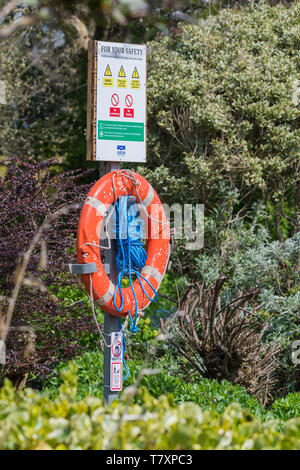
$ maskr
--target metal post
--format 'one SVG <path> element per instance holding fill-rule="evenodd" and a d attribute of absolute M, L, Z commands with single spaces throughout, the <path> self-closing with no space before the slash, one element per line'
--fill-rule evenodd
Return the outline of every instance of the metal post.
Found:
<path fill-rule="evenodd" d="M 111 349 L 104 346 L 104 399 L 109 406 L 114 399 L 118 399 L 118 392 L 110 390 L 110 385 L 111 375 L 110 371 Z M 111 250 L 105 250 L 105 264 L 109 265 L 110 269 L 109 276 L 112 283 L 116 286 L 118 274 L 115 261 L 116 249 L 116 240 L 111 240 Z M 119 327 L 118 321 L 118 317 L 105 312 L 104 315 L 104 334 L 107 345 L 111 343 L 111 333 L 118 331 Z M 105 166 L 105 173 L 115 170 L 120 169 L 120 162 L 107 162 Z"/>

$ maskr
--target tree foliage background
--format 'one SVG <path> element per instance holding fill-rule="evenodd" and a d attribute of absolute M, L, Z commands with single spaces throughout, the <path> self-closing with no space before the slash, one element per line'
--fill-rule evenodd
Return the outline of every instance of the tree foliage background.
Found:
<path fill-rule="evenodd" d="M 148 107 L 149 118 L 149 162 L 152 173 L 145 167 L 144 172 L 150 175 L 168 202 L 180 201 L 205 203 L 208 209 L 231 190 L 240 192 L 238 203 L 243 204 L 245 213 L 257 199 L 273 203 L 276 211 L 290 222 L 290 233 L 295 233 L 299 224 L 298 211 L 300 189 L 299 182 L 299 113 L 300 93 L 299 70 L 299 3 L 288 9 L 282 7 L 272 8 L 267 6 L 253 7 L 241 12 L 221 11 L 219 15 L 201 21 L 196 25 L 181 25 L 175 34 L 151 43 L 149 57 Z M 281 239 L 280 226 L 276 234 Z"/>

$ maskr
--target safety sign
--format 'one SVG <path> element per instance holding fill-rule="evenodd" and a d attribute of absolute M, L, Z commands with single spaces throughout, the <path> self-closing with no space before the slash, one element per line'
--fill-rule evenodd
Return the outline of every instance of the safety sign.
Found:
<path fill-rule="evenodd" d="M 119 96 L 117 94 L 113 94 L 111 98 L 111 104 L 115 106 L 117 106 L 119 103 Z"/>
<path fill-rule="evenodd" d="M 133 99 L 131 95 L 127 94 L 129 95 L 126 95 L 125 99 L 125 103 L 127 107 L 131 107 L 133 103 Z"/>
<path fill-rule="evenodd" d="M 131 87 L 133 89 L 140 89 L 140 82 L 139 78 L 140 78 L 137 68 L 136 66 L 132 74 Z"/>
<path fill-rule="evenodd" d="M 96 160 L 109 161 L 146 162 L 146 46 L 140 45 L 97 41 L 97 79 L 96 102 Z M 122 145 L 122 152 L 118 151 Z"/>
<path fill-rule="evenodd" d="M 112 75 L 109 65 L 108 64 L 105 70 L 104 76 L 108 76 L 111 77 Z"/>
<path fill-rule="evenodd" d="M 112 87 L 113 85 L 113 80 L 111 71 L 109 65 L 107 65 L 103 78 L 103 86 L 106 87 Z"/>
<path fill-rule="evenodd" d="M 126 77 L 126 76 L 123 65 L 122 64 L 119 72 L 118 77 Z"/>
<path fill-rule="evenodd" d="M 111 348 L 111 362 L 110 366 L 111 374 L 110 387 L 111 391 L 118 391 L 122 390 L 122 340 L 119 332 L 113 332 L 111 335 L 111 340 L 113 345 Z"/>
<path fill-rule="evenodd" d="M 117 81 L 117 87 L 120 88 L 127 88 L 127 81 L 125 72 L 124 67 L 125 66 L 121 65 L 118 76 Z"/>
<path fill-rule="evenodd" d="M 134 118 L 134 109 L 124 108 L 124 117 L 130 118 Z"/>
<path fill-rule="evenodd" d="M 110 107 L 110 111 L 109 115 L 112 117 L 120 117 L 120 108 L 114 107 Z"/>
<path fill-rule="evenodd" d="M 119 340 L 117 340 L 113 346 L 112 349 L 113 358 L 114 357 L 120 358 L 121 352 L 122 352 L 122 348 L 121 341 Z"/>
<path fill-rule="evenodd" d="M 137 79 L 139 78 L 139 75 L 136 67 L 135 66 L 132 76 L 132 78 Z"/>
<path fill-rule="evenodd" d="M 111 391 L 118 391 L 122 390 L 122 364 L 121 362 L 115 363 L 115 362 L 111 364 Z"/>

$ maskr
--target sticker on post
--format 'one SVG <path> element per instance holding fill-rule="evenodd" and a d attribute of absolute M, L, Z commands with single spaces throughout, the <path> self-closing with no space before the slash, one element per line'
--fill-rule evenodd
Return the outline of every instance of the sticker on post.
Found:
<path fill-rule="evenodd" d="M 122 391 L 122 337 L 119 332 L 113 332 L 111 335 L 111 340 L 113 345 L 111 349 L 111 359 L 110 363 L 111 369 L 110 367 L 111 372 L 110 377 L 110 391 Z"/>
<path fill-rule="evenodd" d="M 122 348 L 121 341 L 119 340 L 117 341 L 116 341 L 112 348 L 112 354 L 113 358 L 120 358 L 122 350 Z"/>
<path fill-rule="evenodd" d="M 117 363 L 113 362 L 111 365 L 111 388 L 110 386 L 111 391 L 121 391 L 122 389 L 122 364 L 121 362 Z"/>

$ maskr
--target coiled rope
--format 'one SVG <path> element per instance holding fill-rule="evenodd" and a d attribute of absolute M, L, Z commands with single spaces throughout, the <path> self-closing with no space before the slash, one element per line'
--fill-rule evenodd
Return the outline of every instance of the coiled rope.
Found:
<path fill-rule="evenodd" d="M 147 254 L 142 241 L 144 222 L 142 219 L 138 219 L 138 215 L 136 201 L 132 202 L 128 196 L 123 196 L 116 200 L 113 231 L 115 233 L 117 244 L 116 264 L 118 272 L 118 279 L 114 294 L 113 300 L 115 309 L 120 312 L 123 308 L 124 302 L 122 291 L 122 281 L 124 276 L 128 276 L 130 285 L 135 301 L 135 305 L 134 314 L 128 310 L 128 314 L 130 321 L 130 331 L 135 333 L 139 330 L 137 326 L 139 315 L 137 298 L 133 286 L 133 275 L 137 278 L 145 295 L 149 301 L 157 301 L 158 297 L 157 291 L 152 285 L 140 272 L 146 262 Z M 126 346 L 125 338 L 123 333 L 123 363 L 126 370 L 126 375 L 122 380 L 126 380 L 129 375 L 129 370 L 125 362 L 124 357 Z M 141 278 L 147 283 L 153 292 L 154 296 L 153 298 L 148 295 L 141 281 Z M 118 307 L 116 303 L 116 296 L 119 291 L 121 301 Z M 122 329 L 121 317 L 119 319 L 119 329 Z"/>

